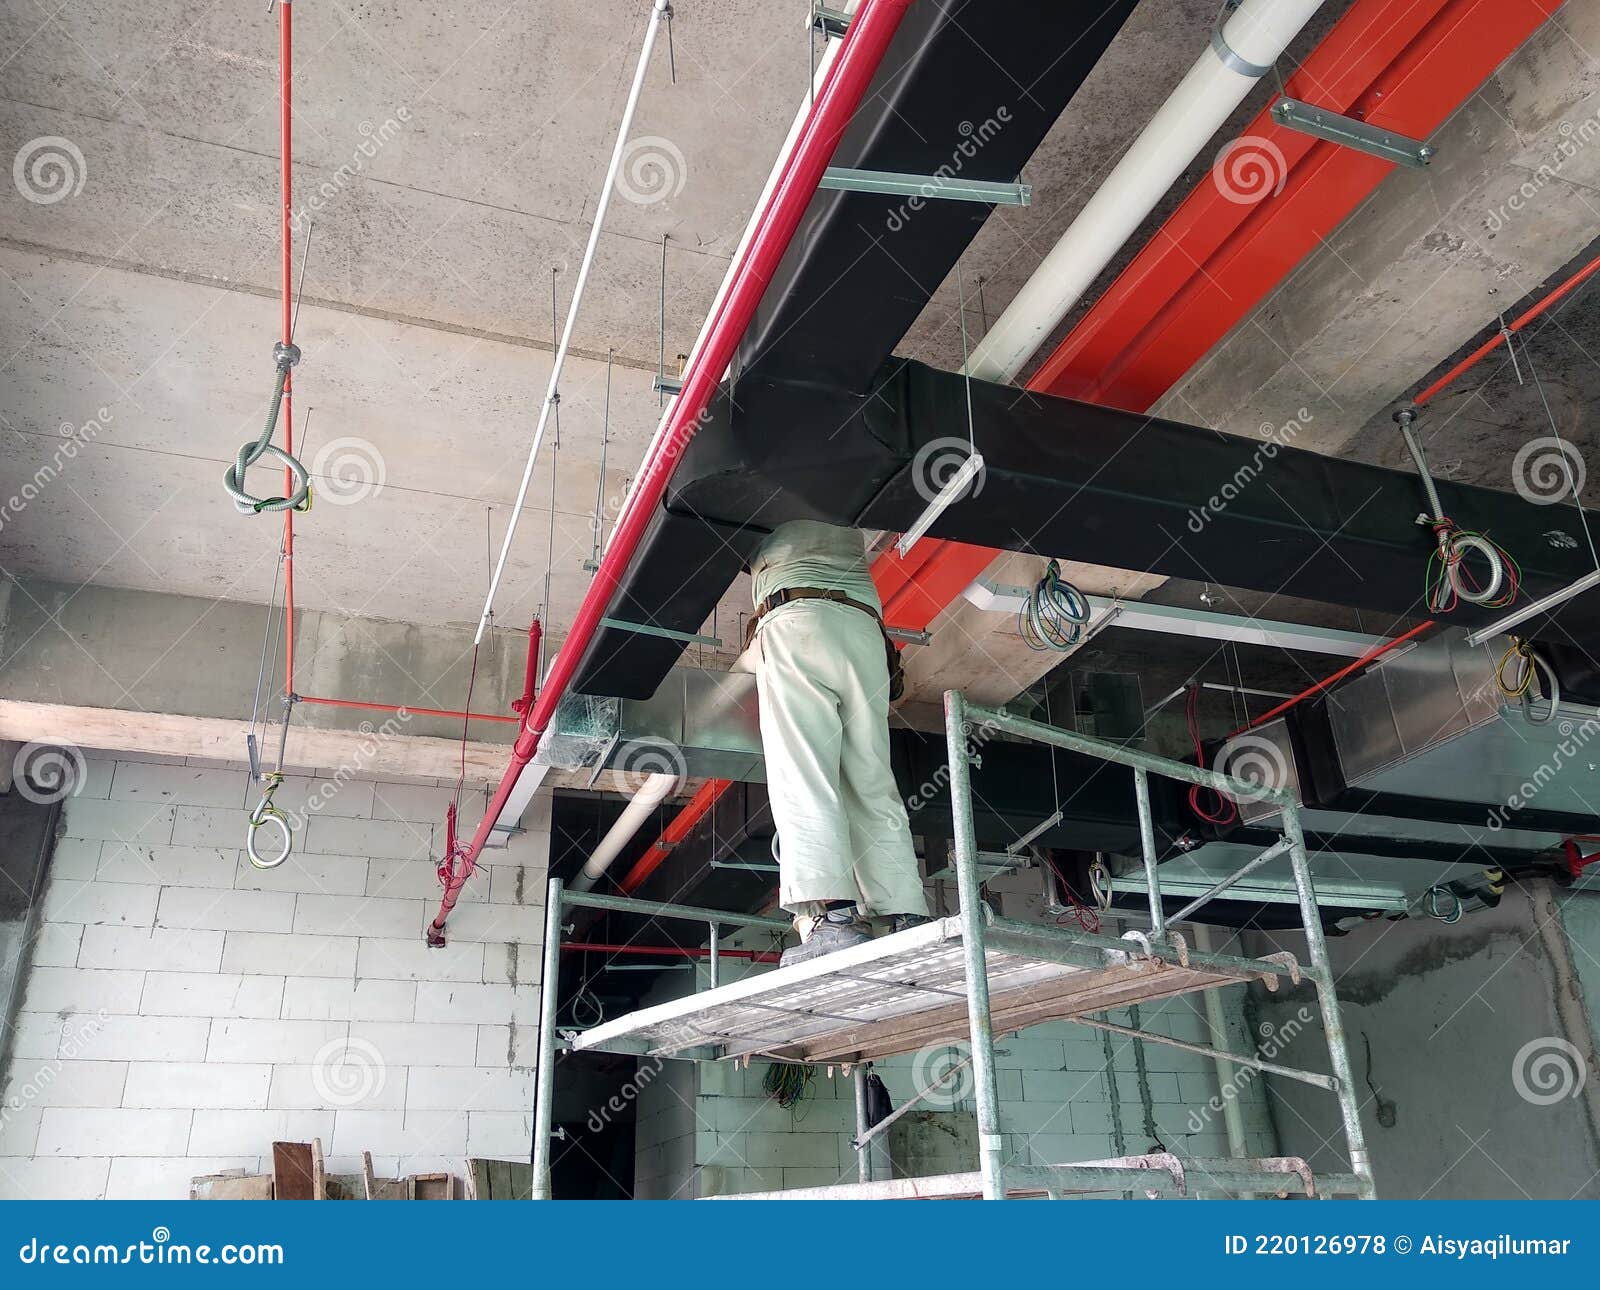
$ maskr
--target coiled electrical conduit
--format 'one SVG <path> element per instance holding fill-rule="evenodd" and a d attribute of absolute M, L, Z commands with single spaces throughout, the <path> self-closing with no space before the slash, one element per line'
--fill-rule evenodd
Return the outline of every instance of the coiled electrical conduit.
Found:
<path fill-rule="evenodd" d="M 1515 563 L 1499 546 L 1482 534 L 1459 529 L 1446 514 L 1428 466 L 1426 453 L 1414 427 L 1417 416 L 1416 408 L 1402 408 L 1393 415 L 1419 473 L 1428 508 L 1427 521 L 1435 536 L 1437 571 L 1431 561 L 1427 582 L 1428 609 L 1433 613 L 1448 613 L 1458 600 L 1493 608 L 1507 606 L 1517 595 L 1519 579 Z M 1475 552 L 1488 566 L 1487 584 L 1478 586 L 1467 571 L 1466 558 Z"/>
<path fill-rule="evenodd" d="M 1553 720 L 1560 704 L 1561 690 L 1558 677 L 1551 664 L 1525 640 L 1513 637 L 1513 644 L 1502 657 L 1496 669 L 1496 682 L 1504 695 L 1519 700 L 1524 717 L 1531 725 L 1547 725 Z M 1534 683 L 1536 674 L 1541 677 L 1545 706 L 1542 712 L 1535 706 Z M 1506 666 L 1514 660 L 1520 660 L 1521 666 L 1514 681 L 1507 680 Z"/>
<path fill-rule="evenodd" d="M 1091 614 L 1089 602 L 1078 588 L 1061 578 L 1059 563 L 1051 559 L 1044 575 L 1028 594 L 1018 614 L 1018 631 L 1025 644 L 1035 651 L 1053 650 L 1064 653 L 1080 643 Z"/>
<path fill-rule="evenodd" d="M 301 353 L 297 345 L 281 342 L 275 343 L 273 352 L 277 372 L 275 386 L 262 433 L 256 441 L 241 446 L 235 463 L 225 472 L 224 484 L 239 513 L 244 514 L 308 509 L 309 477 L 303 465 L 292 455 L 271 442 L 276 429 L 290 370 L 300 361 Z M 246 492 L 244 485 L 246 471 L 264 456 L 270 456 L 280 461 L 293 476 L 294 484 L 290 496 L 257 498 Z"/>

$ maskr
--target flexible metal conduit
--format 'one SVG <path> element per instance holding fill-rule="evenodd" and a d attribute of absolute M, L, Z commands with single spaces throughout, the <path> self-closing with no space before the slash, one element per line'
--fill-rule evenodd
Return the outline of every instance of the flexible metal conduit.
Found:
<path fill-rule="evenodd" d="M 440 933 L 488 837 L 576 671 L 664 493 L 673 468 L 694 433 L 814 195 L 825 170 L 912 0 L 864 0 L 785 160 L 686 367 L 681 392 L 672 402 L 642 467 L 628 507 L 619 520 L 572 626 L 520 731 L 509 766 L 483 816 L 442 899 L 431 930 Z"/>
<path fill-rule="evenodd" d="M 1108 264 L 1315 13 L 1324 0 L 1243 0 L 1169 97 L 1022 289 L 975 348 L 966 370 L 985 380 L 1010 381 L 1048 338 Z"/>

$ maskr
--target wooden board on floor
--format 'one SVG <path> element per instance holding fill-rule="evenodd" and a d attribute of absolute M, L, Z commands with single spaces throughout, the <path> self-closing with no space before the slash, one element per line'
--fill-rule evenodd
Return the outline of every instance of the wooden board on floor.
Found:
<path fill-rule="evenodd" d="M 471 1198 L 479 1200 L 530 1200 L 532 1193 L 532 1169 L 527 1161 L 509 1161 L 475 1158 L 468 1161 L 471 1181 Z"/>
<path fill-rule="evenodd" d="M 317 1197 L 313 1146 L 309 1143 L 274 1142 L 272 1146 L 274 1198 L 281 1200 L 311 1200 Z"/>
<path fill-rule="evenodd" d="M 191 1179 L 190 1200 L 268 1200 L 273 1198 L 273 1178 L 269 1175 L 247 1175 L 240 1172 L 206 1175 Z"/>
<path fill-rule="evenodd" d="M 454 1200 L 454 1180 L 452 1175 L 443 1172 L 411 1175 L 407 1180 L 412 1186 L 413 1198 L 417 1200 Z"/>

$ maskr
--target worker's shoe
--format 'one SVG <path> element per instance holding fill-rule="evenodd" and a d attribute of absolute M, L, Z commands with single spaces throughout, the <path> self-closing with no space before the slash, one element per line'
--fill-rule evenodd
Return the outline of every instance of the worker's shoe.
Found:
<path fill-rule="evenodd" d="M 890 916 L 885 919 L 885 935 L 891 934 L 927 924 L 934 920 L 929 916 L 921 914 L 899 914 Z"/>
<path fill-rule="evenodd" d="M 796 930 L 801 938 L 801 944 L 784 951 L 780 959 L 780 967 L 794 965 L 871 940 L 870 930 L 854 904 L 829 909 L 820 915 L 804 915 L 794 919 Z"/>

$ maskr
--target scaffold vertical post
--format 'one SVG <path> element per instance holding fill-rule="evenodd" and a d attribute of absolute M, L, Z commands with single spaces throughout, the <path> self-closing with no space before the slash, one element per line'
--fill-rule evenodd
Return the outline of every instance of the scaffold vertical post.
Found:
<path fill-rule="evenodd" d="M 1140 830 L 1142 854 L 1146 878 L 1153 935 L 1158 938 L 1165 937 L 1165 923 L 1158 874 L 1154 826 L 1147 771 L 1137 766 L 1133 769 L 1136 803 Z"/>
<path fill-rule="evenodd" d="M 945 710 L 957 877 L 972 1053 L 980 1166 L 984 1199 L 1005 1199 L 1003 1143 L 1000 1127 L 984 935 L 985 910 L 978 879 L 976 837 L 972 811 L 969 736 L 965 698 L 959 691 L 946 691 Z"/>
<path fill-rule="evenodd" d="M 1346 1035 L 1341 1016 L 1331 960 L 1329 956 L 1298 810 L 1292 802 L 1283 804 L 1284 832 L 1290 843 L 1290 859 L 1299 906 L 1333 1074 L 1338 1083 L 1336 1095 L 1341 1114 L 1352 1173 L 1362 1181 L 1365 1200 L 1375 1196 L 1371 1165 L 1364 1138 Z"/>
<path fill-rule="evenodd" d="M 872 1144 L 870 1140 L 864 1140 L 870 1126 L 868 1122 L 868 1087 L 867 1080 L 869 1064 L 865 1062 L 858 1062 L 853 1069 L 855 1108 L 855 1136 L 858 1167 L 858 1181 L 865 1183 L 873 1181 L 871 1156 Z"/>
<path fill-rule="evenodd" d="M 560 879 L 551 878 L 548 887 L 541 981 L 541 999 L 539 1045 L 536 1067 L 532 1199 L 552 1200 L 550 1175 L 553 1125 L 553 1105 L 560 953 L 563 922 L 563 889 Z"/>

